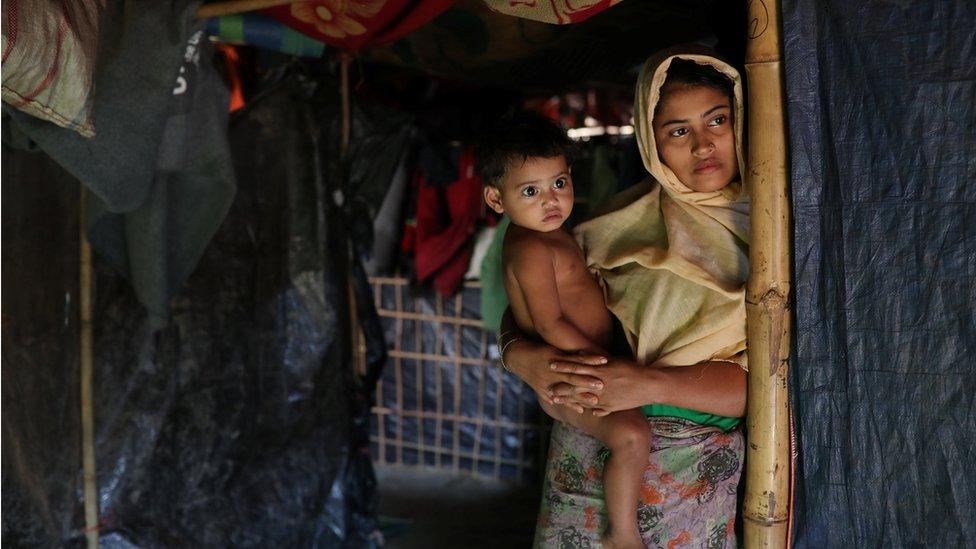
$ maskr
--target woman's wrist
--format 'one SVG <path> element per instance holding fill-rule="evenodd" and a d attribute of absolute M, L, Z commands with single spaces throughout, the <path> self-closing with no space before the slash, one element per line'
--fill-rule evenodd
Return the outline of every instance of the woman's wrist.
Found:
<path fill-rule="evenodd" d="M 658 368 L 647 367 L 639 368 L 639 377 L 638 382 L 641 386 L 641 394 L 645 395 L 648 400 L 645 405 L 668 404 L 665 400 L 667 399 L 668 392 L 665 387 L 667 379 Z"/>
<path fill-rule="evenodd" d="M 737 364 L 720 361 L 706 361 L 690 366 L 678 366 L 659 368 L 645 368 L 640 377 L 642 395 L 653 404 L 661 404 L 693 409 L 722 416 L 741 417 L 745 411 L 746 379 L 745 374 Z"/>

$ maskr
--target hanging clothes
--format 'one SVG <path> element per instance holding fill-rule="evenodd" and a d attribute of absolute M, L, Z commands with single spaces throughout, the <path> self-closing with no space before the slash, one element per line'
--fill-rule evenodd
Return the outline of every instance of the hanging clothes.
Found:
<path fill-rule="evenodd" d="M 392 177 L 388 192 L 384 198 L 373 222 L 373 240 L 369 257 L 363 264 L 368 276 L 390 275 L 394 270 L 398 253 L 397 247 L 402 238 L 404 212 L 403 205 L 408 190 L 409 176 L 407 165 L 407 156 L 405 153 L 401 158 Z"/>
<path fill-rule="evenodd" d="M 485 329 L 495 333 L 499 331 L 502 317 L 509 304 L 508 297 L 504 287 L 504 279 L 502 267 L 502 249 L 505 236 L 511 220 L 505 215 L 497 226 L 490 245 L 481 264 L 480 274 L 481 290 L 481 314 Z"/>
<path fill-rule="evenodd" d="M 471 259 L 467 270 L 464 276 L 464 280 L 476 280 L 480 279 L 481 268 L 488 251 L 493 241 L 496 230 L 496 226 L 485 226 L 478 231 L 475 237 Z"/>
<path fill-rule="evenodd" d="M 415 264 L 417 279 L 421 282 L 431 282 L 436 290 L 443 295 L 453 295 L 461 285 L 471 257 L 473 248 L 473 238 L 484 210 L 482 196 L 482 180 L 475 174 L 473 149 L 469 146 L 460 154 L 457 180 L 442 189 L 427 184 L 424 176 L 418 172 L 418 183 L 416 223 L 416 243 Z"/>
<path fill-rule="evenodd" d="M 207 32 L 219 38 L 221 42 L 238 45 L 249 45 L 300 57 L 322 57 L 327 46 L 322 42 L 305 35 L 261 13 L 245 13 L 212 18 L 207 21 Z"/>
<path fill-rule="evenodd" d="M 93 250 L 130 280 L 140 302 L 148 309 L 156 329 L 166 321 L 170 299 L 188 277 L 228 211 L 237 189 L 227 139 L 229 95 L 221 75 L 215 67 L 215 51 L 195 17 L 197 2 L 176 2 L 110 3 L 103 12 L 99 50 L 102 54 L 95 77 L 94 120 L 98 133 L 90 139 L 5 106 L 13 124 L 91 191 L 87 231 Z"/>

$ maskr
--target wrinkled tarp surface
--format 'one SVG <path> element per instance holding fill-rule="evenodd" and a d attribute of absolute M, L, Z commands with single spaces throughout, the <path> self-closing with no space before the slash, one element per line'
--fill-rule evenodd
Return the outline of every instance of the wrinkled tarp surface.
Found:
<path fill-rule="evenodd" d="M 976 547 L 976 317 L 976 4 L 968 0 L 858 3 L 835 0 L 816 2 L 783 1 L 795 254 L 795 341 L 790 380 L 799 441 L 795 522 L 795 547 Z"/>
<path fill-rule="evenodd" d="M 375 529 L 375 484 L 368 451 L 368 397 L 385 356 L 367 284 L 360 271 L 355 283 L 369 346 L 366 380 L 354 375 L 351 364 L 345 258 L 350 248 L 345 228 L 349 224 L 335 205 L 335 123 L 335 82 L 317 87 L 309 81 L 294 78 L 257 99 L 232 123 L 231 142 L 241 192 L 190 280 L 174 299 L 171 325 L 155 333 L 127 282 L 102 262 L 97 262 L 94 402 L 102 547 L 370 547 Z M 30 546 L 56 546 L 82 540 L 76 356 L 76 283 L 77 215 L 74 205 L 78 187 L 33 166 L 37 156 L 4 150 L 4 272 L 4 382 L 3 541 Z M 8 163 L 24 162 L 22 169 L 8 170 Z"/>
<path fill-rule="evenodd" d="M 80 183 L 45 156 L 2 147 L 2 284 L 3 288 L 2 317 L 2 541 L 5 547 L 58 547 L 84 523 L 81 503 L 79 389 L 78 342 L 78 199 Z"/>

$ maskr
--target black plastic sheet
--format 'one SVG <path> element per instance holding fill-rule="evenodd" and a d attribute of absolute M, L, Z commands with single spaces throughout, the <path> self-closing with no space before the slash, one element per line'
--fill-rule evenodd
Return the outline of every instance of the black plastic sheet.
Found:
<path fill-rule="evenodd" d="M 372 388 L 386 353 L 363 271 L 354 264 L 358 311 L 367 335 L 367 372 L 363 378 L 353 372 L 348 307 L 348 216 L 336 206 L 341 170 L 335 156 L 336 84 L 322 74 L 319 85 L 310 77 L 292 77 L 255 100 L 232 124 L 230 135 L 241 190 L 230 212 L 187 284 L 172 301 L 172 321 L 157 332 L 126 281 L 103 262 L 96 262 L 95 338 L 95 416 L 101 539 L 103 547 L 372 547 L 377 529 L 375 483 L 368 451 L 368 413 Z M 78 183 L 57 190 L 60 183 L 30 165 L 12 174 L 4 150 L 4 175 L 18 175 L 16 191 L 4 195 L 4 222 L 17 229 L 36 222 L 52 240 L 48 246 L 4 245 L 4 289 L 24 286 L 37 300 L 4 298 L 4 315 L 15 314 L 17 322 L 4 326 L 4 541 L 35 547 L 83 543 L 81 505 L 74 290 L 77 278 L 77 213 L 72 202 Z M 8 214 L 29 199 L 34 207 L 15 219 Z M 32 278 L 28 268 L 40 271 L 51 264 L 45 277 Z M 6 232 L 13 242 L 21 238 L 14 230 Z M 47 317 L 29 308 L 43 305 Z M 23 190 L 37 184 L 36 196 Z M 25 390 L 8 398 L 7 390 Z M 60 303 L 70 289 L 70 303 Z"/>
<path fill-rule="evenodd" d="M 79 495 L 81 491 L 78 342 L 78 249 L 79 213 L 77 208 L 80 183 L 44 156 L 2 147 L 3 238 L 2 245 L 2 403 L 3 452 L 2 469 L 2 541 L 5 546 L 55 547 L 74 535 L 83 519 Z"/>
<path fill-rule="evenodd" d="M 976 545 L 976 362 L 976 152 L 976 4 L 966 0 L 865 3 L 836 1 L 802 2 L 783 0 L 783 13 L 794 221 L 795 341 L 791 372 L 791 388 L 799 438 L 794 533 L 797 547 L 971 547 Z"/>

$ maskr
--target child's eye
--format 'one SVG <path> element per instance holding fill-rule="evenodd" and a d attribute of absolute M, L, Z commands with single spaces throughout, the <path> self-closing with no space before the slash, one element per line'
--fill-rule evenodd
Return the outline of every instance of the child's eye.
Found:
<path fill-rule="evenodd" d="M 711 120 L 712 121 L 708 124 L 711 126 L 718 126 L 726 123 L 728 117 L 724 115 L 720 115 Z"/>
<path fill-rule="evenodd" d="M 688 133 L 688 129 L 683 127 L 679 127 L 674 129 L 669 132 L 669 135 L 673 137 L 681 137 L 687 134 Z"/>
<path fill-rule="evenodd" d="M 558 178 L 553 184 L 555 188 L 560 189 L 564 188 L 565 187 L 567 182 L 565 178 Z"/>
<path fill-rule="evenodd" d="M 537 195 L 539 190 L 532 186 L 523 188 L 521 192 L 523 196 L 528 197 L 533 197 Z"/>

